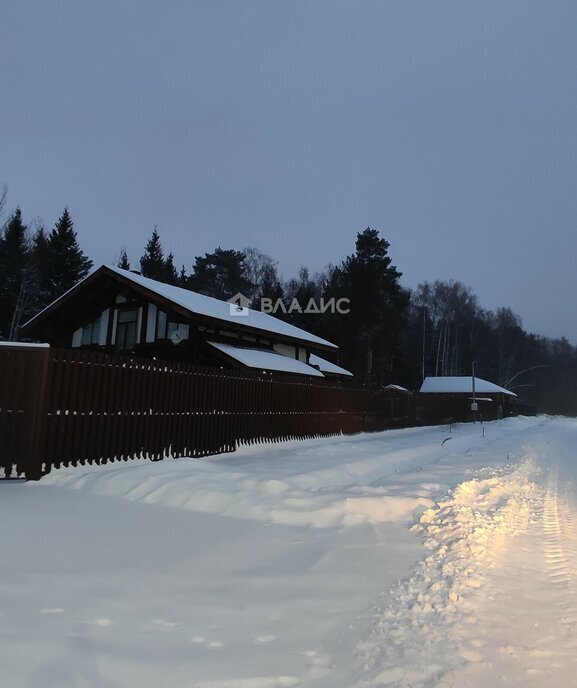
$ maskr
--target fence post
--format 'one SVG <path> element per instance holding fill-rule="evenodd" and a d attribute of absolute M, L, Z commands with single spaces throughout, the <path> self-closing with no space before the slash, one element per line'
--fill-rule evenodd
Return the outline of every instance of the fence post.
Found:
<path fill-rule="evenodd" d="M 50 348 L 46 347 L 39 352 L 40 362 L 38 374 L 39 374 L 37 397 L 31 411 L 28 424 L 29 428 L 29 442 L 24 471 L 26 480 L 39 480 L 43 474 L 42 468 L 45 456 L 46 446 L 47 411 L 48 380 L 50 369 L 50 362 L 52 358 Z M 49 466 L 46 472 L 50 472 Z"/>

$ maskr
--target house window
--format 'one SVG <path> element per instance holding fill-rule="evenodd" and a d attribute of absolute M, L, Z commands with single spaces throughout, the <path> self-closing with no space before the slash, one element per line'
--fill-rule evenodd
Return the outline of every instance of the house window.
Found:
<path fill-rule="evenodd" d="M 81 345 L 86 346 L 99 343 L 100 327 L 101 319 L 100 317 L 95 320 L 89 323 L 82 328 L 82 334 Z"/>
<path fill-rule="evenodd" d="M 164 312 L 159 310 L 157 313 L 156 339 L 166 339 L 167 318 L 167 314 Z"/>
<path fill-rule="evenodd" d="M 181 339 L 188 339 L 189 335 L 189 328 L 188 324 L 185 324 L 169 321 L 166 313 L 159 310 L 157 313 L 156 338 L 158 340 L 170 340 L 175 332 L 178 331 Z"/>
<path fill-rule="evenodd" d="M 136 334 L 138 314 L 137 308 L 133 310 L 126 310 L 118 311 L 116 335 L 116 348 L 123 350 L 128 350 L 133 348 L 136 342 Z"/>
<path fill-rule="evenodd" d="M 166 338 L 170 339 L 174 333 L 178 328 L 178 324 L 174 322 L 169 322 L 168 321 Z"/>

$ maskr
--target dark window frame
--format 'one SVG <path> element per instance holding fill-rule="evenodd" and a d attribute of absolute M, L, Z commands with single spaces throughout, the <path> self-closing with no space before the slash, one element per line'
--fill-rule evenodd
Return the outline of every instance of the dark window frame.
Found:
<path fill-rule="evenodd" d="M 128 307 L 116 309 L 116 320 L 115 349 L 122 351 L 128 351 L 133 350 L 137 343 L 138 335 L 137 329 L 138 323 L 139 306 L 132 304 L 127 304 Z M 120 315 L 124 313 L 134 313 L 134 318 L 130 320 L 125 320 L 121 321 Z"/>
<path fill-rule="evenodd" d="M 169 341 L 174 331 L 186 327 L 188 328 L 187 337 L 188 339 L 190 336 L 190 327 L 189 323 L 176 321 L 170 319 L 170 314 L 157 307 L 156 315 L 155 332 L 155 341 Z"/>
<path fill-rule="evenodd" d="M 80 346 L 90 346 L 95 344 L 99 344 L 102 316 L 100 316 L 86 324 L 82 328 L 81 342 Z"/>

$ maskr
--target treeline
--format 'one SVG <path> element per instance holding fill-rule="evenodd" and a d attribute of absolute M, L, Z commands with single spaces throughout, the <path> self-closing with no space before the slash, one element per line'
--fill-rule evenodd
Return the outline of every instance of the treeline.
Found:
<path fill-rule="evenodd" d="M 173 254 L 165 254 L 156 227 L 138 260 L 134 264 L 122 248 L 117 266 L 158 280 L 221 299 L 228 299 L 239 293 L 247 297 L 252 307 L 259 308 L 263 300 L 277 307 L 274 315 L 338 344 L 338 363 L 354 372 L 357 382 L 377 388 L 393 382 L 417 390 L 426 375 L 470 375 L 474 360 L 477 376 L 499 383 L 542 411 L 577 415 L 577 349 L 564 338 L 552 339 L 525 332 L 519 317 L 505 306 L 494 311 L 483 309 L 471 289 L 456 281 L 424 282 L 411 292 L 400 285 L 401 273 L 391 261 L 388 242 L 371 227 L 357 234 L 353 252 L 337 265 L 331 265 L 321 272 L 312 274 L 303 266 L 296 277 L 282 279 L 276 260 L 254 248 L 218 249 L 197 257 L 188 265 L 176 264 Z M 33 228 L 27 227 L 18 208 L 5 219 L 0 235 L 0 339 L 19 340 L 19 329 L 24 322 L 88 274 L 93 262 L 80 249 L 70 214 L 66 208 L 50 231 L 39 224 Z M 340 301 L 346 306 L 337 310 L 323 307 Z M 5 191 L 0 200 L 0 211 L 7 200 Z"/>
<path fill-rule="evenodd" d="M 51 230 L 47 231 L 39 222 L 34 229 L 26 226 L 19 207 L 5 221 L 0 232 L 0 339 L 18 341 L 21 325 L 31 317 L 68 290 L 89 273 L 93 263 L 80 249 L 69 212 L 67 207 Z M 0 199 L 0 213 L 6 204 L 6 188 L 4 187 Z"/>

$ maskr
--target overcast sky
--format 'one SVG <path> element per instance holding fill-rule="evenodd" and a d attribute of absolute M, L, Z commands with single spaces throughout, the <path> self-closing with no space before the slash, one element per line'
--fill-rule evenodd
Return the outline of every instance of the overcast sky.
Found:
<path fill-rule="evenodd" d="M 577 3 L 573 0 L 340 1 L 336 0 L 180 0 L 51 1 L 1 0 L 0 9 L 0 182 L 9 185 L 9 210 L 20 204 L 26 221 L 40 216 L 49 228 L 68 204 L 83 249 L 97 263 L 111 263 L 123 244 L 136 263 L 156 223 L 164 248 L 189 269 L 195 256 L 216 248 L 256 246 L 278 260 L 281 273 L 288 278 L 303 264 L 315 272 L 353 252 L 356 233 L 371 225 L 391 243 L 390 252 L 408 288 L 426 280 L 455 278 L 473 287 L 484 307 L 512 306 L 530 331 L 577 341 Z"/>

